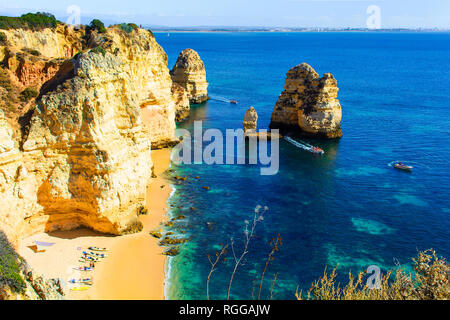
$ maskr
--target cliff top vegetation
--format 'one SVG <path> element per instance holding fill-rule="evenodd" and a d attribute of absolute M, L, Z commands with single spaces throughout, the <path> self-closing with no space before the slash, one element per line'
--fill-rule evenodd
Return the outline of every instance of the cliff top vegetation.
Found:
<path fill-rule="evenodd" d="M 0 16 L 0 29 L 20 29 L 18 28 L 27 29 L 40 30 L 46 28 L 54 28 L 60 23 L 55 17 L 55 16 L 49 13 L 44 13 L 39 12 L 35 13 L 29 13 L 16 17 Z"/>

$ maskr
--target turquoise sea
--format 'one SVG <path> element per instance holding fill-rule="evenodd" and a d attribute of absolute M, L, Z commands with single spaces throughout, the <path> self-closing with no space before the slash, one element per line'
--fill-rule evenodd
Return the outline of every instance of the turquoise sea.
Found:
<path fill-rule="evenodd" d="M 253 105 L 259 114 L 259 128 L 268 128 L 273 108 L 284 86 L 285 75 L 290 68 L 303 62 L 309 63 L 320 74 L 331 72 L 338 79 L 339 95 L 343 110 L 342 130 L 345 136 L 339 141 L 308 141 L 326 150 L 324 157 L 314 156 L 284 141 L 280 141 L 280 172 L 273 176 L 260 176 L 259 166 L 193 165 L 174 166 L 178 175 L 189 177 L 187 181 L 179 184 L 170 200 L 172 216 L 186 215 L 187 219 L 176 223 L 172 231 L 191 239 L 169 263 L 167 299 L 206 299 L 206 280 L 211 267 L 206 255 L 213 254 L 233 237 L 237 251 L 241 251 L 245 220 L 252 220 L 255 205 L 269 206 L 264 221 L 258 224 L 243 265 L 238 270 L 231 292 L 231 299 L 252 299 L 252 286 L 260 277 L 270 249 L 268 242 L 279 233 L 284 241 L 267 271 L 261 297 L 268 298 L 274 274 L 278 274 L 274 290 L 274 299 L 293 299 L 297 286 L 304 290 L 328 268 L 339 266 L 340 281 L 345 281 L 347 271 L 359 272 L 371 265 L 379 265 L 384 272 L 398 263 L 408 264 L 419 250 L 434 248 L 440 255 L 450 258 L 450 119 L 450 33 L 170 33 L 160 33 L 155 36 L 169 56 L 169 69 L 173 66 L 180 51 L 186 48 L 194 48 L 205 62 L 212 100 L 192 108 L 190 119 L 178 126 L 192 130 L 193 120 L 202 120 L 205 128 L 231 129 L 241 128 L 245 111 Z M 220 263 L 213 275 L 210 286 L 211 298 L 224 300 L 233 263 L 230 251 L 226 261 Z M 388 165 L 394 161 L 404 161 L 416 167 L 413 173 L 398 172 Z M 227 104 L 223 99 L 237 99 L 238 105 Z M 207 192 L 202 186 L 210 186 Z"/>

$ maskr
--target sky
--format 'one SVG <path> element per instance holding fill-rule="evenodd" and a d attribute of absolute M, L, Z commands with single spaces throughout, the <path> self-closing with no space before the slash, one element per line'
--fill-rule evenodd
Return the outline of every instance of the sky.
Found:
<path fill-rule="evenodd" d="M 80 10 L 81 23 L 87 23 L 94 18 L 100 18 L 107 24 L 123 22 L 132 22 L 148 26 L 163 26 L 176 27 L 199 26 L 228 26 L 303 27 L 367 27 L 367 22 L 371 23 L 375 21 L 383 28 L 433 28 L 450 29 L 450 0 L 285 0 L 154 0 L 32 0 L 0 0 L 0 15 L 18 15 L 28 12 L 43 11 L 53 13 L 60 20 L 66 22 L 69 16 L 67 9 L 75 4 Z"/>

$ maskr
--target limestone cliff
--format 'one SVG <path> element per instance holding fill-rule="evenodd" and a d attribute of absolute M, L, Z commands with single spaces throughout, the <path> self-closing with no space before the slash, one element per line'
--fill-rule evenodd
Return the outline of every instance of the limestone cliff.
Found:
<path fill-rule="evenodd" d="M 18 133 L 19 129 L 18 122 L 19 117 L 24 115 L 34 105 L 35 99 L 42 85 L 54 77 L 60 70 L 61 64 L 76 53 L 82 51 L 83 43 L 84 30 L 75 30 L 61 23 L 55 28 L 46 28 L 38 31 L 19 29 L 0 30 L 4 39 L 0 44 L 0 59 L 1 63 L 0 72 L 0 108 L 4 110 L 6 119 L 14 130 L 14 136 L 19 140 Z"/>
<path fill-rule="evenodd" d="M 4 61 L 11 61 L 11 52 L 22 46 L 32 46 L 40 53 L 30 52 L 38 60 L 24 64 L 9 63 L 4 71 L 13 87 L 22 88 L 32 85 L 38 92 L 38 96 L 27 102 L 30 110 L 19 119 L 20 130 L 14 129 L 14 122 L 4 112 L 0 111 L 0 204 L 3 209 L 0 213 L 0 227 L 12 242 L 37 232 L 57 230 L 66 230 L 84 226 L 106 233 L 117 234 L 138 231 L 141 227 L 136 214 L 138 210 L 144 203 L 146 185 L 151 176 L 152 164 L 150 153 L 151 145 L 160 146 L 176 141 L 174 133 L 176 101 L 172 92 L 172 82 L 167 65 L 167 56 L 149 31 L 138 29 L 128 33 L 117 27 L 108 28 L 106 33 L 98 35 L 95 31 L 84 36 L 84 30 L 78 31 L 62 26 L 57 28 L 38 31 L 15 30 L 6 32 L 8 44 L 2 48 Z M 46 42 L 53 44 L 57 47 L 47 48 Z M 147 118 L 145 126 L 141 117 Z"/>
<path fill-rule="evenodd" d="M 175 120 L 178 122 L 182 121 L 189 117 L 190 109 L 190 104 L 188 95 L 185 89 L 177 83 L 173 82 L 172 89 L 172 94 L 176 104 L 176 113 Z"/>
<path fill-rule="evenodd" d="M 2 30 L 0 31 L 6 35 L 8 46 L 0 51 L 0 60 L 4 59 L 8 51 L 15 53 L 24 49 L 27 50 L 35 50 L 41 55 L 49 59 L 60 58 L 70 58 L 82 50 L 83 43 L 82 43 L 81 39 L 84 35 L 84 29 L 76 30 L 64 24 L 59 24 L 55 29 L 47 28 L 37 31 L 22 29 L 16 29 Z"/>
<path fill-rule="evenodd" d="M 186 91 L 191 104 L 198 104 L 208 100 L 208 94 L 207 89 L 209 84 L 206 79 L 206 73 L 204 64 L 197 52 L 191 49 L 185 49 L 180 54 L 175 65 L 170 73 L 173 81 L 174 82 L 182 86 Z"/>
<path fill-rule="evenodd" d="M 321 79 L 313 68 L 307 64 L 304 63 L 291 69 L 287 74 L 285 89 L 280 96 L 273 112 L 270 127 L 272 129 L 279 129 L 283 133 L 316 138 L 322 138 L 329 139 L 342 137 L 341 125 L 342 111 L 341 106 L 337 98 L 338 92 L 337 81 L 331 73 L 326 73 Z"/>

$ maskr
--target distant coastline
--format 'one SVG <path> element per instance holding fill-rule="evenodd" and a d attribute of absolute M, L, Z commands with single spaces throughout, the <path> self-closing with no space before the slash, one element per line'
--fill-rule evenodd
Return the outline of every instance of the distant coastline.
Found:
<path fill-rule="evenodd" d="M 284 32 L 289 33 L 313 32 L 317 33 L 322 32 L 369 32 L 386 33 L 393 32 L 400 33 L 398 32 L 411 33 L 441 33 L 450 32 L 450 29 L 424 28 L 417 29 L 399 28 L 378 29 L 356 28 L 277 28 L 263 27 L 259 28 L 245 27 L 172 27 L 153 27 L 149 27 L 155 33 L 213 33 L 241 32 L 278 33 Z"/>

